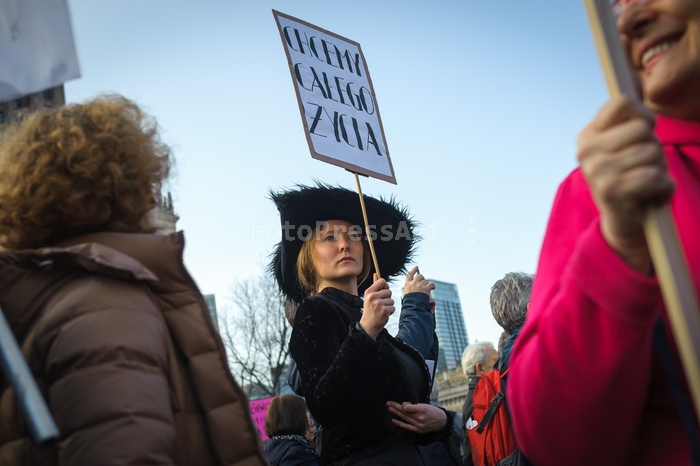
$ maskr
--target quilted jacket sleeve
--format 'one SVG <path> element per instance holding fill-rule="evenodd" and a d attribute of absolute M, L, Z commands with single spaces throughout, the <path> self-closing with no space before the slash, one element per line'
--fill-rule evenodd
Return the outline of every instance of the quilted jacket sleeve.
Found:
<path fill-rule="evenodd" d="M 73 282 L 50 302 L 36 329 L 36 344 L 45 361 L 44 373 L 49 405 L 61 434 L 60 465 L 89 465 L 174 464 L 175 429 L 167 375 L 168 357 L 168 336 L 166 326 L 146 287 L 134 282 L 122 281 L 99 276 L 92 276 Z"/>

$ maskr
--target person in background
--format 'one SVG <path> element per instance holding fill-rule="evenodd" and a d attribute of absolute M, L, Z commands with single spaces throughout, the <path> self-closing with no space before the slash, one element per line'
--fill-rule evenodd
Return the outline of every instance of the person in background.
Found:
<path fill-rule="evenodd" d="M 540 256 L 528 319 L 513 350 L 509 406 L 517 440 L 526 456 L 536 465 L 604 466 L 637 465 L 674 466 L 700 464 L 699 436 L 693 411 L 655 269 L 652 264 L 643 226 L 648 209 L 668 203 L 673 214 L 696 296 L 700 290 L 700 90 L 700 3 L 696 0 L 619 0 L 612 2 L 618 30 L 630 68 L 641 87 L 644 107 L 623 96 L 610 99 L 578 137 L 578 166 L 560 185 L 552 208 Z"/>
<path fill-rule="evenodd" d="M 154 235 L 153 212 L 161 185 L 167 178 L 172 161 L 169 149 L 159 140 L 157 124 L 134 103 L 120 96 L 102 96 L 85 103 L 34 112 L 18 124 L 5 127 L 0 138 L 0 305 L 45 398 L 62 437 L 54 445 L 33 446 L 10 387 L 2 386 L 0 417 L 0 456 L 3 464 L 119 465 L 134 464 L 190 465 L 265 465 L 265 459 L 245 396 L 229 370 L 224 348 L 200 292 L 183 264 L 184 234 Z"/>
<path fill-rule="evenodd" d="M 295 394 L 282 394 L 273 399 L 268 408 L 265 424 L 265 431 L 269 439 L 265 445 L 265 452 L 271 466 L 314 466 L 319 464 L 319 455 L 312 444 L 315 428 L 313 421 L 310 416 L 304 399 Z"/>
<path fill-rule="evenodd" d="M 462 368 L 468 379 L 468 385 L 469 389 L 462 410 L 462 422 L 461 426 L 463 434 L 463 445 L 464 453 L 462 457 L 464 466 L 473 466 L 473 462 L 471 454 L 471 447 L 466 432 L 466 424 L 472 416 L 473 410 L 472 399 L 476 385 L 482 376 L 493 370 L 499 359 L 500 355 L 493 347 L 492 343 L 483 341 L 474 343 L 466 347 L 462 356 Z"/>
<path fill-rule="evenodd" d="M 509 336 L 507 332 L 503 331 L 499 337 L 497 350 L 500 358 L 501 354 L 502 355 L 505 344 Z"/>
<path fill-rule="evenodd" d="M 517 446 L 517 442 L 508 417 L 508 400 L 512 390 L 507 381 L 510 365 L 510 353 L 527 316 L 533 279 L 533 275 L 520 272 L 509 272 L 503 278 L 496 281 L 491 289 L 490 304 L 493 317 L 507 335 L 496 367 L 486 367 L 479 379 L 474 383 L 469 402 L 470 406 L 463 407 L 471 412 L 464 425 L 472 462 L 485 465 L 496 463 L 519 464 L 526 461 Z M 503 421 L 490 423 L 489 416 Z M 491 357 L 495 359 L 497 352 L 491 347 Z M 485 426 L 487 430 L 483 432 L 478 431 Z M 488 412 L 484 406 L 491 406 Z M 479 404 L 474 405 L 475 397 Z"/>
<path fill-rule="evenodd" d="M 500 372 L 504 372 L 509 366 L 511 350 L 526 320 L 534 277 L 530 274 L 519 272 L 509 272 L 501 279 L 495 282 L 491 289 L 490 302 L 493 317 L 508 336 L 504 342 L 497 368 Z"/>

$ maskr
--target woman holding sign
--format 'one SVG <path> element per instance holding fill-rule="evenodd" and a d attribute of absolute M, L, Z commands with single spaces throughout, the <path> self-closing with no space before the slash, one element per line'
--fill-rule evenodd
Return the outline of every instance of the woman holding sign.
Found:
<path fill-rule="evenodd" d="M 648 208 L 670 202 L 696 291 L 700 290 L 700 91 L 700 3 L 696 0 L 619 0 L 614 3 L 617 26 L 632 70 L 641 85 L 645 108 L 625 98 L 612 98 L 581 133 L 578 142 L 579 167 L 562 183 L 555 200 L 541 254 L 527 322 L 514 349 L 508 396 L 516 436 L 524 454 L 537 465 L 690 465 L 700 443 L 696 421 L 643 230 L 644 215 Z"/>
<path fill-rule="evenodd" d="M 445 411 L 429 404 L 430 378 L 424 359 L 415 349 L 392 337 L 384 328 L 395 307 L 386 279 L 369 280 L 372 264 L 368 245 L 362 236 L 360 203 L 356 193 L 340 188 L 318 186 L 300 188 L 271 195 L 280 213 L 284 237 L 277 248 L 271 266 L 283 294 L 300 304 L 296 314 L 290 345 L 291 354 L 298 365 L 310 413 L 323 426 L 321 464 L 367 464 L 415 466 L 423 465 L 415 445 L 435 441 L 450 435 L 452 421 Z M 372 230 L 378 262 L 385 276 L 390 277 L 401 272 L 410 258 L 415 244 L 413 225 L 406 212 L 392 203 L 364 196 L 368 219 L 382 224 Z M 404 300 L 429 310 L 429 292 L 434 286 L 414 269 L 409 274 Z"/>

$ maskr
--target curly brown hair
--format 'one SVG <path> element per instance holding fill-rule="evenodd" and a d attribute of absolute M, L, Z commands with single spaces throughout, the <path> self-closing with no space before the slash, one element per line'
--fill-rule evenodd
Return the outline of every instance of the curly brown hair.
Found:
<path fill-rule="evenodd" d="M 29 114 L 18 124 L 8 127 L 0 136 L 0 246 L 11 249 L 33 248 L 50 245 L 62 239 L 86 233 L 103 231 L 122 232 L 153 232 L 156 227 L 143 221 L 144 215 L 156 206 L 156 196 L 169 173 L 172 161 L 169 147 L 161 142 L 156 122 L 142 111 L 134 102 L 118 95 L 106 95 L 83 104 L 73 104 L 53 109 L 42 110 Z"/>

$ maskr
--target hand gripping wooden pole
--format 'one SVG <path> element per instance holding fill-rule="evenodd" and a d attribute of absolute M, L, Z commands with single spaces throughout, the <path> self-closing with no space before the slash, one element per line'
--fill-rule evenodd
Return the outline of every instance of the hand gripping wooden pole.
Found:
<path fill-rule="evenodd" d="M 361 207 L 365 225 L 365 230 L 368 243 L 376 272 L 377 278 L 381 278 L 381 276 L 375 251 L 373 245 L 371 234 L 369 227 L 368 219 L 365 206 L 359 178 L 358 173 L 354 172 L 354 174 L 358 190 Z"/>
<path fill-rule="evenodd" d="M 669 205 L 650 208 L 645 217 L 644 228 L 649 250 L 660 285 L 665 304 L 695 408 L 696 414 L 700 418 L 700 316 L 696 294 Z M 584 0 L 589 20 L 608 88 L 611 96 L 625 95 L 632 99 L 639 100 L 639 92 L 631 73 L 613 16 L 609 0 Z"/>

